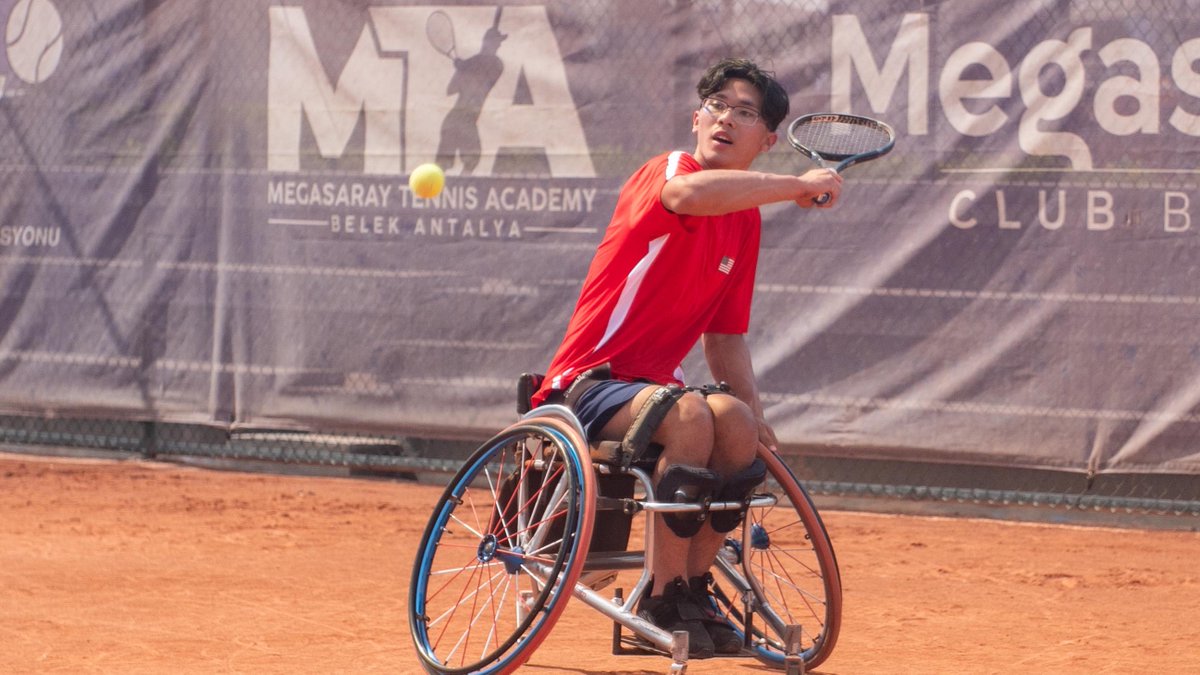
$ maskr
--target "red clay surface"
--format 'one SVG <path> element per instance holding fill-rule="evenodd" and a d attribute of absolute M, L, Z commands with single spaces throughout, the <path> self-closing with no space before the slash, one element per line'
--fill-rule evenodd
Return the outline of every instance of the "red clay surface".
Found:
<path fill-rule="evenodd" d="M 406 597 L 412 554 L 439 488 L 400 482 L 231 473 L 154 463 L 42 458 L 0 453 L 0 673 L 420 673 L 407 632 Z M 832 657 L 816 672 L 828 674 L 923 673 L 1200 673 L 1200 533 L 1105 529 L 825 511 L 824 516 L 838 552 L 847 598 L 842 637 Z M 522 673 L 666 673 L 669 663 L 658 657 L 614 657 L 609 653 L 610 625 L 584 605 L 574 602 Z M 771 672 L 752 662 L 691 661 L 689 674 Z"/>

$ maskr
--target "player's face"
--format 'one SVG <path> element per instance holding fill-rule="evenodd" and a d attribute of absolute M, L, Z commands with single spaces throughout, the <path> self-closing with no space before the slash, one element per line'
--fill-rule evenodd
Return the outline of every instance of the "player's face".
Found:
<path fill-rule="evenodd" d="M 759 154 L 768 150 L 778 138 L 776 134 L 769 131 L 761 115 L 750 125 L 738 120 L 739 111 L 732 106 L 761 111 L 762 97 L 756 88 L 746 80 L 734 79 L 727 82 L 724 88 L 709 97 L 723 103 L 725 108 L 719 115 L 710 111 L 715 106 L 703 106 L 693 113 L 693 131 L 697 136 L 696 158 L 703 167 L 711 169 L 748 169 L 753 161 Z"/>

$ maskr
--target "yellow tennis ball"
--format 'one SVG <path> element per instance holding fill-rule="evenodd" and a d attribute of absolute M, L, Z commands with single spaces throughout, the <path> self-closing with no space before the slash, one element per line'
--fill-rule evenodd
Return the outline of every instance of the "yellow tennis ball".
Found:
<path fill-rule="evenodd" d="M 412 192 L 422 199 L 430 199 L 437 196 L 443 188 L 445 181 L 445 176 L 441 168 L 437 164 L 427 163 L 415 168 L 411 173 L 409 179 L 409 185 Z"/>

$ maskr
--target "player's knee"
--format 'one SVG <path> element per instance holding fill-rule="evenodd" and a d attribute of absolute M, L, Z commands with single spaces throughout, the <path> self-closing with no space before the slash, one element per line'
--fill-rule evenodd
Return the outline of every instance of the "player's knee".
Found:
<path fill-rule="evenodd" d="M 665 420 L 656 438 L 664 447 L 663 458 L 669 462 L 702 467 L 708 465 L 714 446 L 714 415 L 702 396 L 689 392 L 681 397 Z"/>
<path fill-rule="evenodd" d="M 714 420 L 714 440 L 715 450 L 711 466 L 720 473 L 727 474 L 746 468 L 754 459 L 757 452 L 759 428 L 758 422 L 753 412 L 747 404 L 731 396 L 711 396 L 709 400 Z"/>
<path fill-rule="evenodd" d="M 676 404 L 680 424 L 697 434 L 711 436 L 713 432 L 714 415 L 712 410 L 708 405 L 705 398 L 694 392 L 688 392 L 681 397 Z"/>

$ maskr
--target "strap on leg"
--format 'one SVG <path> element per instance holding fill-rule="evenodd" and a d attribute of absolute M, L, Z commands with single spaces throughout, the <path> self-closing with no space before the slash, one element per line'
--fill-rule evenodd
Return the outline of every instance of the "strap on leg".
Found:
<path fill-rule="evenodd" d="M 637 413 L 622 442 L 625 451 L 623 467 L 627 468 L 646 453 L 652 437 L 676 402 L 686 393 L 684 389 L 675 385 L 666 385 L 658 388 L 650 397 Z"/>

